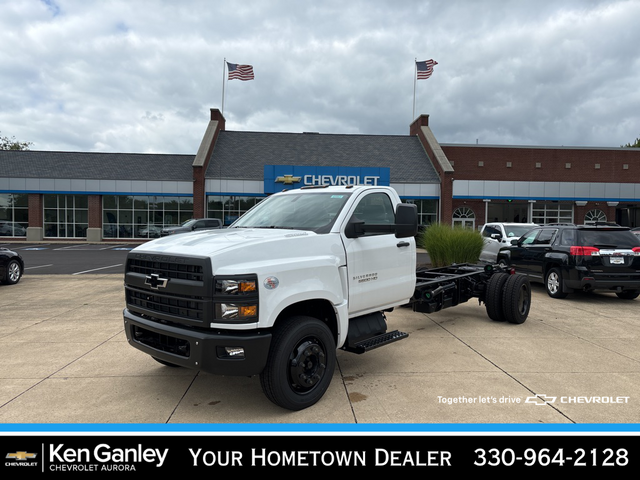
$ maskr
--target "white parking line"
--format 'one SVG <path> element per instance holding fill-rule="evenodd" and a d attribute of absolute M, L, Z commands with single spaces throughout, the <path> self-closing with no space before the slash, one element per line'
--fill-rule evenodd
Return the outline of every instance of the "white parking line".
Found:
<path fill-rule="evenodd" d="M 49 265 L 45 265 L 35 266 L 25 267 L 25 270 L 39 268 L 43 268 L 53 266 L 53 264 L 47 264 Z"/>
<path fill-rule="evenodd" d="M 94 244 L 90 244 L 88 245 L 73 245 L 56 248 L 54 250 L 80 251 L 87 251 L 94 250 L 92 251 L 101 250 L 106 250 L 111 249 L 115 247 L 119 247 L 122 245 L 109 245 L 105 246 L 101 244 L 96 245 Z"/>
<path fill-rule="evenodd" d="M 95 271 L 100 270 L 111 268 L 122 266 L 124 264 L 117 264 L 115 265 L 107 266 L 93 269 L 79 272 L 74 273 L 71 275 L 77 275 L 91 272 Z"/>

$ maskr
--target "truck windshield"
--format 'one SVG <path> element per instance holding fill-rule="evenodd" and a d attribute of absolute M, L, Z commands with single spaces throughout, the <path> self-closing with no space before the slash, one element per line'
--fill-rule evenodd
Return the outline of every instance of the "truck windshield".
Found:
<path fill-rule="evenodd" d="M 309 230 L 319 233 L 326 233 L 330 231 L 337 217 L 351 194 L 348 193 L 310 192 L 281 195 L 269 197 L 258 204 L 233 223 L 229 228 L 276 228 Z"/>

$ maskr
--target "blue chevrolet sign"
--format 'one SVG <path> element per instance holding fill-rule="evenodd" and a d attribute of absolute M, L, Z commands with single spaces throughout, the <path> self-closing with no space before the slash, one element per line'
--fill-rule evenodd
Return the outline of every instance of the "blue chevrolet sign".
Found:
<path fill-rule="evenodd" d="M 390 168 L 386 167 L 339 167 L 276 165 L 264 165 L 264 193 L 273 193 L 287 189 L 299 188 L 304 186 L 359 185 L 381 185 L 388 186 L 390 182 Z"/>

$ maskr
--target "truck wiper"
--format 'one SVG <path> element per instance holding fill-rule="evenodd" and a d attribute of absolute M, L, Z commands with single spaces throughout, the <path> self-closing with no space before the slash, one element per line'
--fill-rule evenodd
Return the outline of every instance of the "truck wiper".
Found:
<path fill-rule="evenodd" d="M 267 229 L 286 229 L 297 230 L 301 228 L 284 226 L 272 225 L 268 225 L 266 226 L 252 226 L 243 227 L 241 228 L 246 228 Z"/>

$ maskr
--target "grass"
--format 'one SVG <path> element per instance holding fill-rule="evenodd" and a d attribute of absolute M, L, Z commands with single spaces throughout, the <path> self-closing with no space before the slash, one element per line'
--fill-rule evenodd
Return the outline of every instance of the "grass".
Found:
<path fill-rule="evenodd" d="M 474 264 L 478 263 L 480 254 L 482 250 L 484 242 L 482 236 L 478 231 L 460 227 L 453 227 L 449 225 L 436 223 L 429 226 L 421 235 L 419 239 L 419 243 L 429 254 L 433 267 L 439 267 L 453 264 L 468 263 Z"/>

